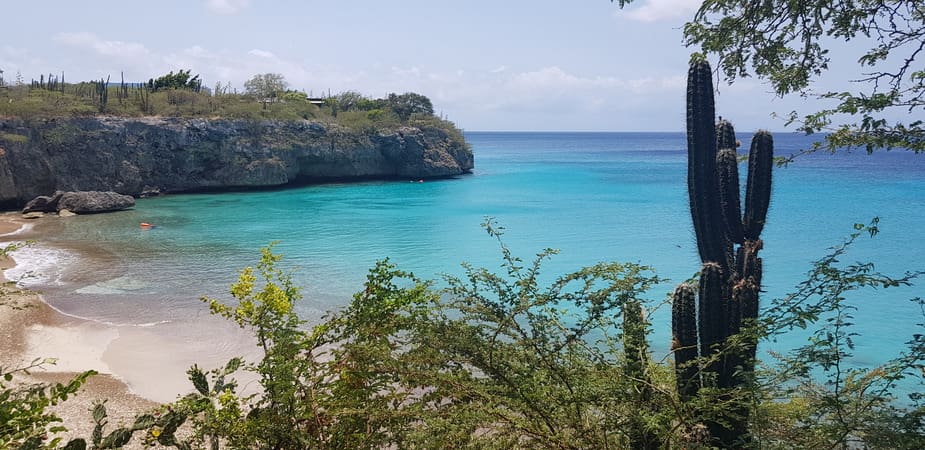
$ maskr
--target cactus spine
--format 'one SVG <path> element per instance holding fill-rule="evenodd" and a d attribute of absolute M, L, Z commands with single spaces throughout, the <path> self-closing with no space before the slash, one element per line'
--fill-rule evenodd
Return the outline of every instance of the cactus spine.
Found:
<path fill-rule="evenodd" d="M 769 133 L 760 130 L 753 138 L 750 151 L 744 215 L 740 206 L 737 145 L 732 124 L 722 119 L 716 124 L 711 69 L 707 61 L 693 61 L 689 70 L 687 97 L 688 183 L 692 218 L 702 265 L 698 290 L 699 301 L 695 303 L 693 286 L 681 285 L 675 290 L 672 313 L 673 343 L 679 396 L 684 400 L 693 398 L 701 387 L 706 386 L 729 390 L 743 385 L 753 366 L 756 344 L 753 340 L 736 352 L 719 352 L 729 337 L 739 333 L 748 322 L 757 319 L 762 266 L 758 253 L 763 244 L 760 238 L 770 201 L 773 140 Z M 731 417 L 706 423 L 712 435 L 724 447 L 733 446 L 745 433 L 747 410 L 740 407 Z"/>

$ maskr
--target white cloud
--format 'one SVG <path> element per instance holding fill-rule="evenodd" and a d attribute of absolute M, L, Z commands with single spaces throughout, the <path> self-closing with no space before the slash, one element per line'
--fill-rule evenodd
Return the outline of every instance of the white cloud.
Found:
<path fill-rule="evenodd" d="M 569 73 L 557 66 L 552 66 L 533 71 L 520 73 L 510 77 L 507 83 L 509 88 L 532 91 L 542 91 L 546 95 L 553 93 L 560 93 L 582 91 L 624 91 L 638 94 L 669 88 L 683 87 L 683 78 L 681 85 L 677 83 L 678 77 L 660 78 L 645 77 L 633 79 L 626 79 L 610 76 L 581 76 Z"/>
<path fill-rule="evenodd" d="M 198 56 L 209 55 L 206 49 L 198 45 L 193 46 L 183 50 L 185 54 L 192 56 Z"/>
<path fill-rule="evenodd" d="M 32 52 L 29 52 L 27 49 L 14 47 L 7 45 L 0 45 L 0 70 L 4 71 L 3 76 L 7 83 L 15 79 L 16 73 L 23 68 L 37 65 L 37 60 L 31 57 Z M 31 62 L 34 64 L 29 64 Z"/>
<path fill-rule="evenodd" d="M 703 0 L 648 0 L 637 7 L 631 7 L 624 11 L 616 13 L 620 16 L 624 16 L 634 21 L 647 22 L 652 22 L 681 19 L 685 19 L 691 17 L 693 12 L 697 10 Z"/>
<path fill-rule="evenodd" d="M 139 43 L 119 41 L 115 40 L 105 40 L 92 33 L 86 32 L 72 32 L 70 33 L 58 33 L 54 38 L 57 42 L 76 47 L 93 50 L 98 54 L 103 56 L 130 59 L 143 58 L 148 56 L 152 53 L 145 46 Z"/>
<path fill-rule="evenodd" d="M 392 73 L 402 78 L 406 77 L 419 78 L 421 75 L 421 69 L 415 66 L 413 66 L 408 68 L 396 67 L 391 68 Z"/>
<path fill-rule="evenodd" d="M 228 15 L 236 13 L 248 6 L 251 0 L 206 0 L 206 5 L 208 9 L 216 13 Z"/>
<path fill-rule="evenodd" d="M 548 66 L 530 70 L 515 71 L 508 67 L 505 71 L 480 70 L 466 71 L 432 71 L 422 68 L 419 77 L 400 76 L 396 71 L 384 76 L 359 78 L 352 88 L 371 95 L 381 95 L 385 92 L 419 92 L 430 97 L 438 111 L 449 113 L 452 120 L 458 120 L 461 126 L 477 129 L 602 129 L 617 127 L 629 129 L 642 129 L 656 122 L 650 110 L 671 106 L 674 99 L 683 99 L 685 77 L 656 75 L 627 78 L 611 75 L 588 75 L 575 72 L 559 66 Z M 634 120 L 644 121 L 638 125 Z"/>
<path fill-rule="evenodd" d="M 249 56 L 250 55 L 268 59 L 274 59 L 275 55 L 271 52 L 263 50 L 257 49 L 253 49 L 248 52 Z"/>

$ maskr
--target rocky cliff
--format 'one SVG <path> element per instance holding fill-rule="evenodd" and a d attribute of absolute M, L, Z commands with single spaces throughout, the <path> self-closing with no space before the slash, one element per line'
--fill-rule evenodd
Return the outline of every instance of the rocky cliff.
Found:
<path fill-rule="evenodd" d="M 469 172 L 473 166 L 473 155 L 466 144 L 445 130 L 434 127 L 403 127 L 387 131 L 354 131 L 339 126 L 306 121 L 297 122 L 163 118 L 130 118 L 97 117 L 87 118 L 25 120 L 0 118 L 0 209 L 16 209 L 38 195 L 48 195 L 56 191 L 112 191 L 137 196 L 149 192 L 175 192 L 276 186 L 350 179 L 432 178 L 447 177 Z"/>

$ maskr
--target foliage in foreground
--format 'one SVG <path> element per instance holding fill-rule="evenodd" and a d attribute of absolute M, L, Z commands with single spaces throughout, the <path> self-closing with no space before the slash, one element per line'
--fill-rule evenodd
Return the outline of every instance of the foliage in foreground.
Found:
<path fill-rule="evenodd" d="M 818 111 L 801 114 L 790 112 L 788 123 L 797 123 L 800 130 L 808 133 L 827 131 L 825 149 L 832 151 L 841 148 L 889 149 L 902 148 L 919 152 L 925 150 L 925 122 L 919 119 L 925 100 L 925 73 L 920 59 L 925 37 L 925 11 L 920 0 L 860 1 L 830 0 L 799 2 L 784 0 L 704 0 L 693 19 L 684 26 L 685 44 L 698 46 L 706 53 L 716 55 L 723 73 L 729 81 L 753 74 L 768 81 L 778 95 L 797 94 L 818 99 L 824 107 Z M 849 88 L 827 91 L 813 88 L 813 82 L 829 70 L 833 55 L 839 55 L 837 59 L 853 58 L 854 66 L 839 66 L 839 76 L 852 83 Z M 908 120 L 892 121 L 890 116 L 911 115 Z"/>
<path fill-rule="evenodd" d="M 291 307 L 298 296 L 288 277 L 275 267 L 280 258 L 266 249 L 258 269 L 263 286 L 257 290 L 253 271 L 246 268 L 231 291 L 239 303 L 232 307 L 209 299 L 212 310 L 253 330 L 267 356 L 259 363 L 245 367 L 259 374 L 264 395 L 239 398 L 230 388 L 220 392 L 200 388 L 199 393 L 213 398 L 197 418 L 197 434 L 206 442 L 216 437 L 234 447 L 285 448 L 375 448 L 383 446 L 438 448 L 466 446 L 498 448 L 516 445 L 590 448 L 629 442 L 625 432 L 642 428 L 640 411 L 649 410 L 653 421 L 664 420 L 652 399 L 643 398 L 650 369 L 647 359 L 634 373 L 622 369 L 631 361 L 639 361 L 639 355 L 627 355 L 617 321 L 628 305 L 639 304 L 639 295 L 658 280 L 647 268 L 638 265 L 600 264 L 560 278 L 544 289 L 539 284 L 540 263 L 555 252 L 547 249 L 527 268 L 503 247 L 507 277 L 500 277 L 482 269 L 466 268 L 466 279 L 448 278 L 449 287 L 441 296 L 427 284 L 383 261 L 371 270 L 364 290 L 356 295 L 350 306 L 310 330 L 303 330 Z M 194 411 L 202 398 L 194 396 L 180 403 Z M 603 413 L 616 408 L 620 414 Z"/>
<path fill-rule="evenodd" d="M 465 277 L 446 277 L 448 287 L 441 291 L 384 261 L 370 271 L 365 288 L 344 311 L 329 316 L 322 324 L 307 330 L 292 311 L 299 292 L 277 266 L 280 257 L 266 248 L 257 272 L 247 268 L 232 289 L 235 306 L 208 299 L 213 310 L 252 330 L 267 353 L 262 361 L 242 367 L 259 375 L 263 393 L 242 397 L 228 380 L 232 367 L 207 375 L 197 368 L 190 371 L 198 392 L 171 406 L 193 417 L 194 445 L 226 445 L 233 448 L 693 448 L 711 446 L 704 424 L 729 414 L 725 409 L 748 409 L 748 445 L 758 448 L 920 448 L 925 440 L 925 408 L 914 393 L 908 401 L 894 397 L 898 384 L 921 383 L 925 350 L 921 335 L 914 336 L 902 354 L 874 368 L 849 367 L 855 336 L 850 332 L 852 304 L 847 294 L 862 288 L 888 288 L 908 284 L 921 273 L 910 273 L 894 278 L 877 273 L 870 264 L 840 264 L 850 244 L 864 232 L 876 233 L 878 225 L 860 226 L 847 242 L 819 261 L 794 293 L 771 304 L 762 319 L 729 340 L 719 357 L 757 339 L 765 341 L 795 330 L 817 325 L 809 344 L 764 364 L 747 385 L 731 391 L 704 389 L 686 403 L 677 399 L 673 368 L 651 360 L 646 343 L 648 311 L 660 306 L 644 299 L 644 292 L 660 280 L 646 267 L 632 264 L 600 264 L 542 283 L 541 264 L 556 252 L 544 249 L 529 265 L 514 257 L 500 239 L 500 230 L 489 221 L 485 227 L 502 245 L 502 275 L 465 265 Z"/>
<path fill-rule="evenodd" d="M 869 152 L 879 149 L 903 149 L 925 152 L 925 122 L 919 118 L 925 103 L 925 71 L 920 60 L 925 46 L 925 11 L 920 0 L 827 0 L 805 1 L 779 0 L 703 0 L 694 16 L 683 28 L 685 46 L 698 46 L 704 54 L 716 56 L 720 70 L 728 82 L 754 75 L 768 82 L 778 96 L 797 95 L 816 99 L 822 108 L 814 112 L 789 112 L 786 125 L 797 124 L 799 130 L 809 134 L 825 131 L 825 142 L 816 143 L 808 152 L 824 149 L 833 152 L 839 149 L 863 148 Z M 850 83 L 850 87 L 827 91 L 814 88 L 814 82 L 828 72 L 835 54 L 839 61 L 854 57 L 855 66 L 839 64 L 833 78 Z M 621 9 L 635 0 L 616 0 Z M 912 115 L 906 120 L 892 118 Z"/>
<path fill-rule="evenodd" d="M 256 269 L 246 268 L 232 287 L 232 304 L 205 298 L 212 310 L 253 332 L 265 355 L 258 361 L 231 360 L 226 366 L 209 372 L 195 366 L 188 371 L 195 391 L 153 415 L 140 414 L 133 424 L 107 429 L 103 405 L 93 411 L 97 429 L 89 439 L 72 441 L 67 448 L 107 448 L 136 439 L 152 447 L 278 449 L 333 448 L 698 448 L 711 446 L 703 423 L 716 419 L 724 408 L 749 408 L 748 445 L 757 448 L 922 448 L 925 443 L 925 407 L 919 394 L 897 399 L 897 386 L 922 385 L 925 344 L 921 335 L 913 336 L 904 352 L 879 366 L 866 368 L 849 362 L 856 337 L 851 331 L 854 290 L 908 285 L 920 272 L 891 277 L 876 272 L 871 264 L 842 264 L 849 246 L 864 233 L 876 234 L 877 223 L 859 227 L 849 240 L 818 261 L 795 292 L 768 305 L 761 319 L 727 342 L 720 355 L 756 339 L 764 342 L 798 329 L 815 328 L 807 345 L 760 365 L 751 382 L 731 392 L 704 388 L 685 403 L 677 399 L 673 368 L 651 358 L 647 344 L 648 316 L 661 305 L 645 298 L 645 292 L 661 280 L 645 266 L 604 262 L 557 278 L 541 275 L 542 263 L 556 253 L 547 248 L 528 264 L 515 257 L 501 241 L 501 230 L 489 220 L 486 230 L 500 242 L 502 274 L 467 266 L 463 277 L 446 277 L 447 288 L 440 290 L 383 260 L 370 271 L 364 288 L 343 311 L 331 314 L 320 325 L 309 327 L 294 313 L 300 292 L 280 266 L 281 257 L 266 248 Z M 43 438 L 48 422 L 20 414 L 36 431 L 39 441 L 6 440 L 6 446 L 14 448 L 55 448 L 59 442 Z M 261 388 L 256 393 L 242 394 L 232 376 L 242 370 L 256 374 Z M 1 403 L 6 410 L 21 411 L 22 400 L 6 398 Z"/>

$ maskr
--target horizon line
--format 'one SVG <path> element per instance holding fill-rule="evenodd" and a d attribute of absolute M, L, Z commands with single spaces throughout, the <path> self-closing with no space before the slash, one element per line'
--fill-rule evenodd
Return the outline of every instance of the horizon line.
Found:
<path fill-rule="evenodd" d="M 678 130 L 674 131 L 670 130 L 503 130 L 467 129 L 460 127 L 463 132 L 492 133 L 586 133 L 590 134 L 597 133 L 686 133 L 686 130 Z M 765 130 L 771 133 L 800 134 L 805 134 L 804 132 L 791 130 Z M 823 135 L 823 132 L 813 134 Z"/>

